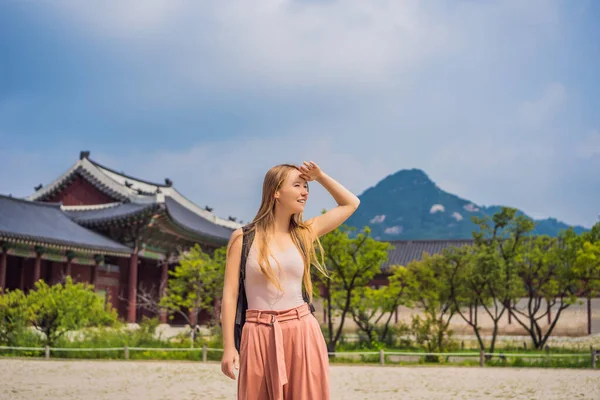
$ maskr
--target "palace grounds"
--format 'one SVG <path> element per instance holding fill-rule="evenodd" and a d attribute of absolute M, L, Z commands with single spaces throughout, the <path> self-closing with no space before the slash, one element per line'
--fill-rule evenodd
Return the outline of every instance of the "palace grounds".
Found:
<path fill-rule="evenodd" d="M 98 400 L 102 399 L 121 400 L 235 399 L 235 382 L 221 374 L 219 362 L 140 361 L 35 360 L 33 359 L 0 359 L 0 399 L 21 400 Z M 348 365 L 331 365 L 332 400 L 353 399 L 476 399 L 480 400 L 517 399 L 529 400 L 534 399 L 600 399 L 600 371 L 576 369 L 503 368 L 483 367 L 440 367 L 418 366 L 412 367 Z"/>

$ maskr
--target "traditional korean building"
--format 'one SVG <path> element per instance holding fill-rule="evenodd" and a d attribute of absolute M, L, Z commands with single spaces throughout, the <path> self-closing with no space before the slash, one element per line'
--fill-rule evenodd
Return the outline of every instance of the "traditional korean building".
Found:
<path fill-rule="evenodd" d="M 49 184 L 38 186 L 33 194 L 26 199 L 17 199 L 0 195 L 0 244 L 2 248 L 0 259 L 0 289 L 13 288 L 30 289 L 35 281 L 42 279 L 50 283 L 57 282 L 65 275 L 72 275 L 75 281 L 92 282 L 99 293 L 105 294 L 107 299 L 129 323 L 137 322 L 146 312 L 137 308 L 136 299 L 139 291 L 159 297 L 163 295 L 168 277 L 168 270 L 176 264 L 179 251 L 188 249 L 197 243 L 208 253 L 226 244 L 233 230 L 241 226 L 232 218 L 227 219 L 219 218 L 208 209 L 201 208 L 185 197 L 175 189 L 171 180 L 165 179 L 165 183 L 153 183 L 118 172 L 91 160 L 89 152 L 81 152 L 79 159 L 70 169 Z M 161 313 L 161 322 L 167 322 L 167 314 Z"/>
<path fill-rule="evenodd" d="M 453 247 L 472 246 L 475 244 L 474 239 L 429 239 L 425 240 L 403 240 L 387 241 L 392 247 L 388 254 L 388 258 L 381 268 L 381 273 L 376 275 L 370 285 L 376 288 L 389 284 L 388 278 L 389 274 L 389 270 L 392 265 L 396 265 L 407 266 L 410 262 L 422 260 L 426 254 L 431 255 L 440 254 L 446 249 Z"/>

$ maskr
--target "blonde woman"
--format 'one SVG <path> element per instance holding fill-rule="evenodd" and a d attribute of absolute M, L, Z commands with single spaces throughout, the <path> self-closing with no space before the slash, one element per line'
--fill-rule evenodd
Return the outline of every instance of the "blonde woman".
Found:
<path fill-rule="evenodd" d="M 330 398 L 329 381 L 329 364 L 326 344 L 317 319 L 313 316 L 311 266 L 326 276 L 319 237 L 337 228 L 354 213 L 360 202 L 357 197 L 320 169 L 314 162 L 310 161 L 299 166 L 284 164 L 273 167 L 266 174 L 263 185 L 261 205 L 255 218 L 251 223 L 233 232 L 228 247 L 221 313 L 224 345 L 221 369 L 225 375 L 235 380 L 234 368 L 239 370 L 237 388 L 239 400 L 326 400 Z M 302 216 L 308 197 L 308 184 L 311 180 L 318 182 L 330 193 L 338 205 L 325 213 L 303 222 Z M 316 246 L 320 249 L 321 257 L 317 257 Z"/>

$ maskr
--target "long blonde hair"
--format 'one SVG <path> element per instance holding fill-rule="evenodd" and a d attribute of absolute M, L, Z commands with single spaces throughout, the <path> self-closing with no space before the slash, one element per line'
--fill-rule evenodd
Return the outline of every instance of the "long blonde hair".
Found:
<path fill-rule="evenodd" d="M 281 164 L 271 168 L 266 174 L 263 183 L 261 204 L 257 213 L 250 225 L 250 230 L 259 234 L 258 243 L 258 262 L 262 273 L 281 291 L 283 290 L 278 278 L 268 260 L 270 253 L 268 245 L 268 237 L 275 222 L 275 194 L 293 170 L 298 170 L 297 166 L 290 164 Z M 303 256 L 304 266 L 303 284 L 311 302 L 313 298 L 313 286 L 311 276 L 311 265 L 315 266 L 324 276 L 329 276 L 324 265 L 324 251 L 318 236 L 313 242 L 312 227 L 302 221 L 302 213 L 292 215 L 290 222 L 290 234 L 294 243 Z M 316 250 L 317 246 L 321 256 L 319 261 Z"/>

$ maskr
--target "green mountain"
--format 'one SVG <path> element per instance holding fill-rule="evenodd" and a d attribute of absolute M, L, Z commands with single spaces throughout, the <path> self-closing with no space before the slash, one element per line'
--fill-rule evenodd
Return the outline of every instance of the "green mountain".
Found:
<path fill-rule="evenodd" d="M 370 226 L 374 238 L 381 240 L 452 239 L 472 239 L 472 232 L 478 227 L 471 221 L 472 216 L 491 216 L 502 208 L 498 206 L 481 206 L 440 189 L 421 169 L 410 170 L 401 170 L 387 177 L 360 195 L 361 205 L 352 217 L 347 221 L 347 225 L 359 228 Z M 540 220 L 536 220 L 536 234 L 545 234 L 555 237 L 562 229 L 567 229 L 569 225 L 552 218 Z M 577 226 L 575 229 L 579 234 L 587 229 Z"/>

